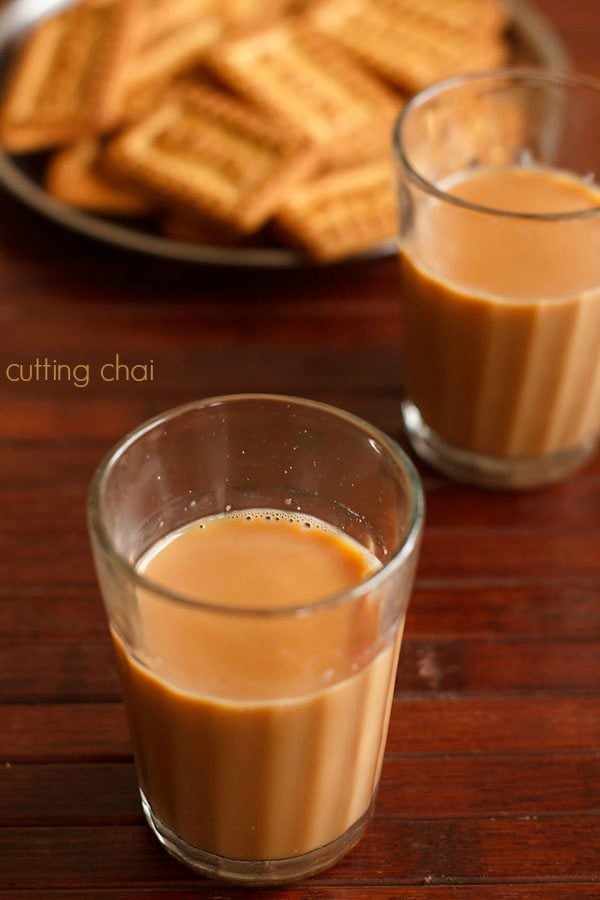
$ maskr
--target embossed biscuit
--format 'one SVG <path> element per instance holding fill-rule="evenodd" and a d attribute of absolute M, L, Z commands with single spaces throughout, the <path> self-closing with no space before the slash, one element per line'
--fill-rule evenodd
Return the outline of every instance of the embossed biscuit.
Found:
<path fill-rule="evenodd" d="M 418 4 L 412 0 L 394 0 L 395 5 L 401 14 L 411 16 L 416 14 L 420 17 L 434 21 L 459 31 L 475 33 L 479 35 L 500 35 L 508 25 L 510 21 L 510 13 L 506 4 L 500 0 L 418 0 Z"/>
<path fill-rule="evenodd" d="M 259 24 L 267 24 L 279 19 L 291 12 L 295 12 L 295 5 L 293 0 L 221 0 L 220 7 L 229 29 L 236 30 Z"/>
<path fill-rule="evenodd" d="M 137 0 L 86 0 L 81 4 L 71 7 L 40 23 L 28 38 L 12 70 L 0 115 L 0 140 L 9 151 L 24 152 L 52 147 L 105 131 L 114 125 L 119 116 L 124 88 L 124 78 L 127 60 L 134 51 L 140 34 Z"/>
<path fill-rule="evenodd" d="M 139 48 L 129 63 L 126 76 L 128 92 L 137 91 L 146 86 L 159 84 L 190 69 L 199 63 L 210 46 L 222 36 L 226 23 L 218 8 L 217 0 L 142 0 L 141 10 L 143 25 Z"/>
<path fill-rule="evenodd" d="M 315 166 L 317 158 L 312 148 L 259 115 L 249 111 L 236 101 L 210 90 L 187 84 L 178 86 L 155 112 L 117 137 L 109 146 L 106 159 L 113 171 L 120 172 L 175 205 L 189 208 L 244 233 L 256 230 L 272 214 L 291 185 L 307 175 Z"/>
<path fill-rule="evenodd" d="M 494 68 L 506 62 L 508 55 L 508 45 L 497 33 L 482 34 L 478 31 L 462 30 L 450 26 L 442 19 L 420 14 L 419 4 L 408 7 L 398 0 L 323 0 L 310 8 L 306 16 L 312 27 L 336 40 L 375 72 L 409 94 L 415 93 L 434 81 L 461 72 Z"/>
<path fill-rule="evenodd" d="M 318 261 L 328 262 L 367 250 L 371 246 L 391 237 L 396 232 L 396 210 L 391 166 L 389 162 L 379 162 L 354 167 L 323 175 L 296 187 L 289 195 L 274 219 L 286 238 Z"/>
<path fill-rule="evenodd" d="M 344 140 L 385 116 L 391 118 L 397 107 L 397 100 L 385 86 L 356 63 L 332 41 L 302 24 L 287 22 L 256 30 L 222 42 L 207 58 L 208 65 L 233 89 L 313 141 L 325 145 Z"/>
<path fill-rule="evenodd" d="M 395 119 L 405 102 L 404 98 L 397 94 L 395 108 L 387 114 L 378 116 L 373 119 L 344 139 L 328 144 L 326 150 L 322 155 L 322 170 L 333 170 L 347 167 L 367 162 L 382 161 L 389 161 L 391 150 L 391 135 Z"/>
<path fill-rule="evenodd" d="M 48 163 L 45 175 L 45 187 L 50 195 L 74 207 L 107 214 L 128 215 L 139 215 L 151 211 L 154 205 L 148 196 L 138 189 L 109 177 L 98 168 L 98 160 L 101 154 L 100 143 L 92 138 L 69 146 L 55 152 Z"/>
<path fill-rule="evenodd" d="M 178 80 L 193 78 L 206 52 L 223 34 L 226 28 L 226 20 L 220 9 L 221 3 L 217 0 L 140 0 L 143 4 L 143 31 L 138 50 L 129 62 L 126 75 L 126 94 L 123 106 L 123 121 L 126 125 L 135 122 L 157 107 L 165 94 Z M 198 80 L 207 81 L 207 73 L 203 72 Z"/>
<path fill-rule="evenodd" d="M 184 209 L 167 210 L 160 223 L 160 229 L 166 237 L 176 240 L 213 247 L 238 248 L 273 248 L 274 238 L 269 229 L 269 224 L 264 228 L 250 234 L 241 234 L 211 219 L 200 217 L 196 211 L 192 213 Z"/>

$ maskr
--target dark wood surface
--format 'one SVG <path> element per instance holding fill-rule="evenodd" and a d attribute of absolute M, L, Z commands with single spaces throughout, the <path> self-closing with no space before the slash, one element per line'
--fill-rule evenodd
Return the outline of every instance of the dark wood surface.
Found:
<path fill-rule="evenodd" d="M 84 527 L 84 501 L 92 470 L 113 441 L 149 415 L 193 398 L 236 391 L 291 393 L 325 400 L 360 414 L 400 438 L 399 288 L 394 260 L 313 272 L 219 272 L 155 262 L 98 246 L 54 227 L 1 194 L 0 233 L 0 897 L 12 900 L 192 900 L 259 896 L 259 891 L 222 887 L 198 878 L 164 854 L 142 820 L 120 694 Z M 271 898 L 318 900 L 573 900 L 600 896 L 600 463 L 598 457 L 569 482 L 527 494 L 488 493 L 451 484 L 421 466 L 429 507 L 422 557 L 409 615 L 376 816 L 360 846 L 333 869 L 299 886 L 268 891 Z M 538 5 L 562 34 L 576 69 L 600 76 L 600 5 L 594 0 L 538 0 Z M 10 384 L 5 377 L 6 364 L 38 358 L 91 365 L 88 387 L 62 383 Z M 102 383 L 98 368 L 117 354 L 129 364 L 154 362 L 154 381 Z"/>

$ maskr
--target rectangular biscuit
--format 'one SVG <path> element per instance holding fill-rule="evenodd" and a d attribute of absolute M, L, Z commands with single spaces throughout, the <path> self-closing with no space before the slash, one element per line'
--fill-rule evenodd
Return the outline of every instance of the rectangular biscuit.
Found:
<path fill-rule="evenodd" d="M 328 262 L 368 250 L 372 246 L 393 236 L 396 231 L 396 207 L 391 162 L 382 161 L 349 168 L 326 174 L 297 186 L 289 195 L 278 211 L 275 220 L 285 238 L 320 262 Z"/>
<path fill-rule="evenodd" d="M 97 167 L 102 150 L 99 142 L 94 139 L 87 139 L 60 149 L 53 154 L 47 166 L 44 179 L 46 189 L 51 196 L 71 206 L 100 213 L 133 216 L 149 213 L 155 206 L 148 196 L 138 189 L 107 176 Z"/>
<path fill-rule="evenodd" d="M 140 52 L 172 33 L 180 31 L 183 27 L 192 25 L 198 19 L 220 15 L 218 11 L 220 5 L 219 0 L 142 0 L 141 7 L 141 14 L 143 18 L 143 32 L 140 45 Z"/>
<path fill-rule="evenodd" d="M 506 62 L 509 50 L 507 43 L 497 34 L 481 34 L 451 27 L 443 20 L 420 14 L 419 4 L 408 7 L 398 0 L 324 0 L 310 9 L 306 16 L 313 28 L 335 39 L 371 69 L 406 93 L 413 94 L 434 81 L 462 72 L 494 68 Z"/>
<path fill-rule="evenodd" d="M 378 80 L 367 72 L 332 41 L 304 25 L 289 21 L 253 31 L 222 42 L 207 56 L 207 63 L 228 86 L 315 143 L 324 146 L 343 141 L 386 116 L 390 122 L 397 109 L 397 98 Z"/>
<path fill-rule="evenodd" d="M 160 231 L 168 238 L 182 242 L 216 247 L 257 248 L 272 248 L 273 244 L 272 234 L 266 234 L 268 227 L 248 235 L 235 232 L 219 223 L 182 209 L 173 209 L 166 211 L 160 223 Z"/>
<path fill-rule="evenodd" d="M 395 120 L 406 101 L 398 94 L 395 109 L 366 122 L 362 128 L 357 130 L 343 140 L 330 143 L 322 154 L 322 170 L 330 170 L 344 168 L 367 162 L 382 161 L 389 161 L 391 154 L 391 136 Z"/>
<path fill-rule="evenodd" d="M 115 172 L 120 172 L 174 205 L 184 207 L 221 222 L 242 233 L 254 232 L 272 214 L 291 185 L 307 175 L 316 165 L 316 155 L 311 148 L 264 118 L 244 108 L 240 103 L 214 91 L 183 83 L 174 89 L 155 112 L 115 138 L 107 150 L 107 162 Z"/>
<path fill-rule="evenodd" d="M 0 139 L 4 147 L 13 152 L 25 152 L 52 147 L 105 131 L 114 125 L 120 113 L 123 92 L 126 62 L 135 49 L 139 34 L 138 0 L 86 0 L 41 22 L 28 37 L 9 76 L 8 87 L 0 113 Z"/>
<path fill-rule="evenodd" d="M 227 23 L 228 28 L 234 30 L 250 27 L 260 24 L 269 24 L 294 11 L 294 5 L 293 0 L 221 0 L 220 7 Z"/>
<path fill-rule="evenodd" d="M 163 82 L 190 69 L 199 63 L 209 47 L 222 36 L 225 26 L 225 20 L 218 12 L 215 0 L 142 0 L 143 28 L 139 49 L 129 63 L 126 77 L 128 91 L 136 91 L 145 85 Z"/>
<path fill-rule="evenodd" d="M 418 4 L 411 0 L 395 0 L 395 5 L 401 15 L 418 16 L 459 31 L 474 33 L 480 36 L 487 35 L 499 36 L 510 23 L 510 15 L 508 7 L 500 0 L 418 0 Z"/>

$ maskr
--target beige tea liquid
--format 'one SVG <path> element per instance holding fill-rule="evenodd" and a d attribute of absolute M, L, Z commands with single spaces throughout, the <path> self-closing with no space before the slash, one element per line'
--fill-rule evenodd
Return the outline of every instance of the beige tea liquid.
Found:
<path fill-rule="evenodd" d="M 371 603 L 367 593 L 359 603 L 335 603 L 311 617 L 310 606 L 362 582 L 381 566 L 376 558 L 356 542 L 318 519 L 271 510 L 251 510 L 202 519 L 162 540 L 139 560 L 138 572 L 157 585 L 203 603 L 176 603 L 146 589 L 139 592 L 137 613 L 142 636 L 140 659 L 133 658 L 113 628 L 142 792 L 160 822 L 190 845 L 224 857 L 246 860 L 281 859 L 304 854 L 336 839 L 368 812 L 380 774 L 393 691 L 400 635 L 396 630 L 393 642 L 380 640 L 379 604 Z M 240 628 L 239 615 L 242 609 L 263 611 L 246 617 Z M 293 606 L 304 610 L 291 616 L 277 614 Z M 236 622 L 223 611 L 231 606 Z"/>
<path fill-rule="evenodd" d="M 550 168 L 514 166 L 480 168 L 444 181 L 439 187 L 453 197 L 488 208 L 485 213 L 432 197 L 417 208 L 411 234 L 402 246 L 401 263 L 406 311 L 405 374 L 407 394 L 428 427 L 452 447 L 494 457 L 540 457 L 565 451 L 594 439 L 600 429 L 600 218 L 597 214 L 560 221 L 531 219 L 527 215 L 570 213 L 600 208 L 600 190 L 568 173 Z M 491 210 L 521 215 L 492 214 Z"/>

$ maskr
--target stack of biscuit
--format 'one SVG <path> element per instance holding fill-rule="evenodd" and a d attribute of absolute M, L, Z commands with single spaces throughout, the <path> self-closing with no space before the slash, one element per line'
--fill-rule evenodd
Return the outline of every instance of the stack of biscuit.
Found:
<path fill-rule="evenodd" d="M 279 0 L 84 0 L 42 21 L 30 32 L 11 69 L 0 114 L 0 142 L 9 153 L 48 153 L 44 187 L 58 201 L 103 215 L 139 217 L 172 238 L 208 244 L 278 243 L 293 247 L 318 262 L 329 262 L 365 251 L 395 233 L 395 206 L 390 145 L 392 122 L 407 98 L 436 79 L 467 70 L 496 67 L 508 60 L 507 11 L 497 0 Z"/>

